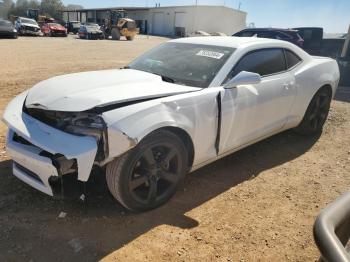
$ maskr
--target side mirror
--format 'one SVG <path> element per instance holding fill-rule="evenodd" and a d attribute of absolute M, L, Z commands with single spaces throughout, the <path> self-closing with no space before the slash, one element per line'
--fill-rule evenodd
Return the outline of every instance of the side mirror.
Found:
<path fill-rule="evenodd" d="M 261 82 L 261 77 L 258 73 L 254 73 L 245 71 L 243 71 L 239 73 L 225 84 L 224 87 L 225 88 L 232 88 L 236 87 L 240 85 L 246 85 L 257 84 Z"/>

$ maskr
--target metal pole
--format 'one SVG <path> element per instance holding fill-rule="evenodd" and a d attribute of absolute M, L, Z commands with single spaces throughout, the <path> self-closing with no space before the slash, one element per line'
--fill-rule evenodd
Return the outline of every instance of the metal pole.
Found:
<path fill-rule="evenodd" d="M 350 56 L 350 49 L 349 51 L 350 47 L 350 24 L 349 27 L 346 39 L 345 40 L 345 41 L 342 52 L 341 57 L 343 57 Z"/>

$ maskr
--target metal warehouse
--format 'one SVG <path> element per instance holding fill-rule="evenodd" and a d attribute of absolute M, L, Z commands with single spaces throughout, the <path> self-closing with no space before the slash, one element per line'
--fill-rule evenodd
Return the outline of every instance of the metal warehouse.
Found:
<path fill-rule="evenodd" d="M 109 10 L 118 10 L 122 9 L 126 11 L 129 17 L 135 20 L 142 33 L 146 34 L 176 36 L 185 36 L 190 35 L 197 31 L 204 31 L 209 33 L 220 32 L 230 35 L 246 27 L 246 19 L 247 13 L 242 11 L 223 6 L 211 6 L 195 5 L 193 6 L 182 6 L 160 7 L 149 8 L 137 7 L 121 7 L 77 10 L 63 11 L 63 19 L 67 21 L 94 22 L 102 25 L 107 16 Z"/>

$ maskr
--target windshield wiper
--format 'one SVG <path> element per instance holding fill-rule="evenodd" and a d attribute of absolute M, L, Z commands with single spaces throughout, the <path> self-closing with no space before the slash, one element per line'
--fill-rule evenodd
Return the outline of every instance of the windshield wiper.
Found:
<path fill-rule="evenodd" d="M 172 78 L 166 76 L 160 75 L 162 79 L 162 81 L 168 82 L 171 83 L 175 83 L 175 80 Z"/>
<path fill-rule="evenodd" d="M 175 83 L 176 82 L 175 79 L 171 78 L 170 77 L 158 74 L 148 71 L 143 71 L 146 72 L 151 73 L 157 75 L 161 77 L 162 81 L 171 83 Z M 120 69 L 130 69 L 130 66 L 125 66 Z M 138 69 L 133 69 L 136 70 Z"/>

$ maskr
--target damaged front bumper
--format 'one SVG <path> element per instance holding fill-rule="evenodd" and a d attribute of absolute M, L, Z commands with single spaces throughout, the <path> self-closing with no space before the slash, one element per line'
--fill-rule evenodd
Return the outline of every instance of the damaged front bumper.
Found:
<path fill-rule="evenodd" d="M 13 160 L 13 171 L 14 175 L 26 183 L 39 190 L 49 195 L 54 195 L 49 182 L 50 177 L 61 176 L 61 170 L 57 160 L 62 158 L 68 161 L 74 161 L 77 166 L 78 180 L 83 181 L 87 181 L 90 175 L 97 151 L 97 143 L 95 138 L 87 136 L 79 136 L 66 133 L 45 124 L 33 118 L 22 111 L 27 92 L 24 92 L 12 100 L 5 111 L 3 119 L 9 128 L 6 146 L 9 154 Z"/>

